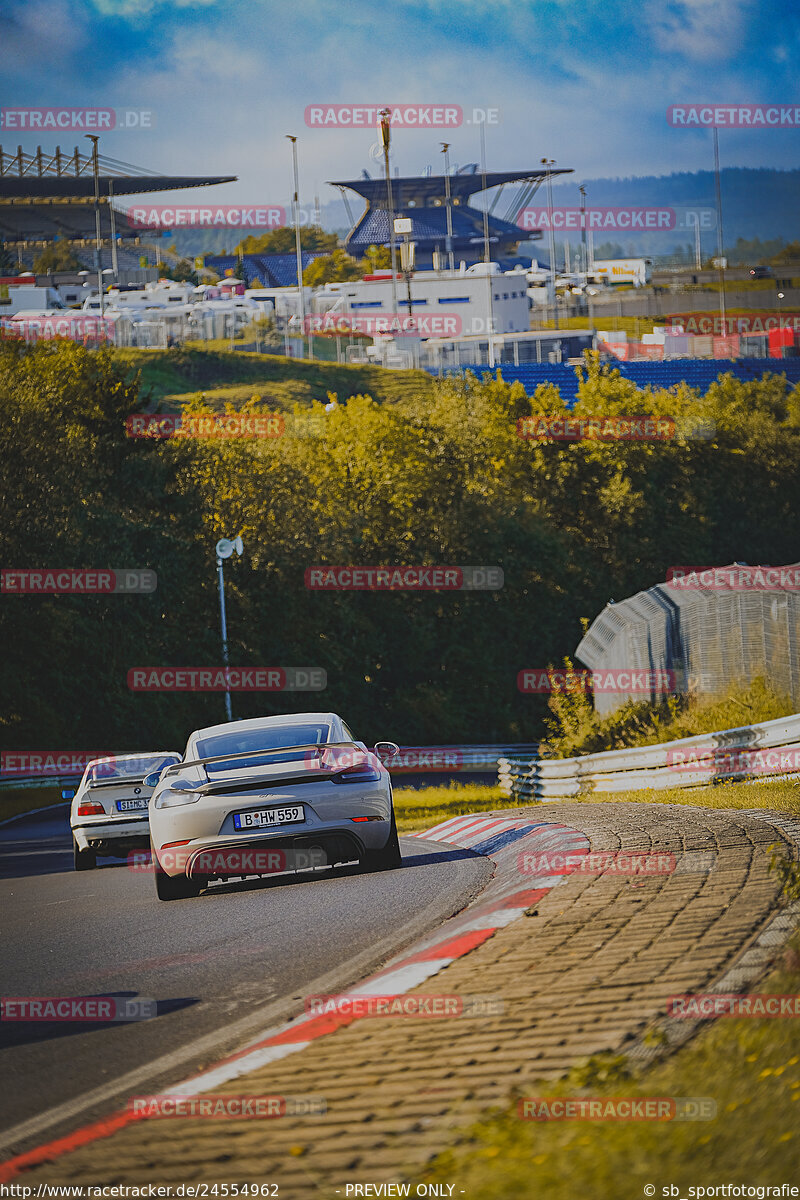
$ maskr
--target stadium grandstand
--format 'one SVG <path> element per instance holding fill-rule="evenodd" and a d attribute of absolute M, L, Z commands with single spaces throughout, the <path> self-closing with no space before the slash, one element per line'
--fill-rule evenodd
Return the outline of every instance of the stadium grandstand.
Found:
<path fill-rule="evenodd" d="M 297 287 L 297 264 L 296 253 L 271 255 L 245 254 L 240 256 L 226 255 L 205 255 L 204 266 L 222 277 L 229 273 L 236 275 L 247 283 L 248 287 L 261 286 L 266 288 Z M 321 255 L 312 252 L 302 251 L 302 268 L 304 272 L 311 262 Z"/>
<path fill-rule="evenodd" d="M 51 155 L 38 147 L 34 154 L 25 153 L 21 146 L 11 155 L 0 144 L 0 241 L 22 267 L 30 267 L 41 250 L 57 242 L 66 242 L 86 267 L 95 267 L 96 224 L 94 162 L 91 154 L 82 154 L 77 146 L 70 155 L 57 148 Z M 154 230 L 131 228 L 124 212 L 114 206 L 114 197 L 201 187 L 236 181 L 236 176 L 166 176 L 102 155 L 98 155 L 98 183 L 102 249 L 100 267 L 112 267 L 111 244 L 116 243 L 116 264 L 119 270 L 139 268 L 142 256 L 154 263 L 160 255 L 151 243 Z"/>
<path fill-rule="evenodd" d="M 669 388 L 685 383 L 705 394 L 721 374 L 729 373 L 745 383 L 760 378 L 767 371 L 785 375 L 790 384 L 800 383 L 800 358 L 789 358 L 778 360 L 767 358 L 741 358 L 737 359 L 677 359 L 666 361 L 615 361 L 609 364 L 618 370 L 622 378 L 629 379 L 639 388 Z M 487 373 L 498 374 L 508 383 L 520 381 L 528 395 L 533 396 L 538 385 L 551 384 L 559 388 L 562 399 L 571 407 L 577 401 L 578 381 L 574 366 L 567 363 L 543 363 L 522 364 L 502 363 L 491 369 L 484 364 L 466 364 L 438 371 L 432 368 L 431 373 L 459 374 L 471 371 L 480 379 Z M 558 335 L 551 330 L 554 339 Z"/>
<path fill-rule="evenodd" d="M 416 267 L 422 269 L 448 265 L 445 257 L 451 249 L 455 260 L 472 265 L 484 259 L 487 224 L 490 256 L 504 271 L 530 261 L 516 255 L 519 242 L 541 238 L 540 230 L 522 231 L 516 223 L 518 213 L 529 204 L 542 182 L 550 176 L 572 173 L 568 168 L 481 173 L 474 162 L 448 175 L 393 178 L 391 182 L 393 215 L 411 220 L 410 240 L 416 244 Z M 344 243 L 352 257 L 362 258 L 370 245 L 386 246 L 390 240 L 387 186 L 385 179 L 372 179 L 365 170 L 361 180 L 331 182 L 341 193 L 352 227 Z M 487 213 L 468 204 L 473 195 L 497 188 Z M 358 221 L 354 220 L 347 196 L 348 189 L 365 199 L 366 207 Z M 517 184 L 502 218 L 493 214 L 508 184 Z M 453 235 L 448 248 L 448 213 Z"/>

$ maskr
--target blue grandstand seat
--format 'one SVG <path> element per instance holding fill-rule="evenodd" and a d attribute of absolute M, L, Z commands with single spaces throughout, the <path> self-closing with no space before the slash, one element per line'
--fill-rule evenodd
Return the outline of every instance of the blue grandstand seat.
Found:
<path fill-rule="evenodd" d="M 279 255 L 244 254 L 241 259 L 247 284 L 251 287 L 254 280 L 259 279 L 263 287 L 297 287 L 297 268 L 296 255 L 292 253 Z M 227 269 L 236 269 L 240 260 L 234 255 L 210 255 L 205 258 L 205 266 L 223 277 Z M 304 271 L 313 260 L 320 255 L 307 251 L 302 251 L 302 266 Z"/>
<path fill-rule="evenodd" d="M 790 384 L 800 383 L 800 358 L 776 359 L 729 359 L 704 360 L 688 359 L 661 361 L 657 360 L 615 364 L 623 377 L 629 379 L 640 388 L 650 386 L 669 388 L 684 382 L 705 394 L 721 374 L 730 373 L 744 382 L 759 378 L 766 372 L 785 375 Z M 520 381 L 531 396 L 540 383 L 556 383 L 563 399 L 570 406 L 575 403 L 577 396 L 577 379 L 574 368 L 566 364 L 528 363 L 517 366 L 505 364 L 491 370 L 485 365 L 473 365 L 447 369 L 445 373 L 450 374 L 472 371 L 479 379 L 486 373 L 495 374 L 498 370 L 506 382 Z"/>

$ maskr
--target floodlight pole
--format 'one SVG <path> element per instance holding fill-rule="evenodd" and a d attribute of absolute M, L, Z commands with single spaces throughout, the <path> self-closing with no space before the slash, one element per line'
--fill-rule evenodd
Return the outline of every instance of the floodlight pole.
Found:
<path fill-rule="evenodd" d="M 555 160 L 544 158 L 540 161 L 547 167 L 546 177 L 549 213 L 549 232 L 551 281 L 554 313 L 554 328 L 559 329 L 559 324 L 556 283 L 555 239 L 553 225 L 552 182 L 551 168 L 555 164 Z"/>
<path fill-rule="evenodd" d="M 99 162 L 98 149 L 99 135 L 84 135 L 93 142 L 92 155 L 92 161 L 94 180 L 94 206 L 95 210 L 97 274 L 101 320 L 104 316 L 104 300 L 102 276 L 101 249 L 102 249 L 101 230 L 99 180 Z"/>
<path fill-rule="evenodd" d="M 394 215 L 390 168 L 390 127 L 391 109 L 385 108 L 380 111 L 380 129 L 384 158 L 386 181 L 390 241 L 392 304 L 393 321 L 397 321 L 396 253 L 396 243 L 394 227 Z"/>
<path fill-rule="evenodd" d="M 115 215 L 113 205 L 113 180 L 109 179 L 109 210 L 111 237 L 112 265 L 115 283 L 119 284 L 118 257 L 116 235 Z"/>
<path fill-rule="evenodd" d="M 585 278 L 583 283 L 588 284 L 588 262 L 586 232 L 586 188 L 580 185 L 579 190 L 581 197 L 581 230 L 582 252 L 582 268 Z M 549 222 L 552 224 L 552 214 Z"/>
<path fill-rule="evenodd" d="M 449 161 L 449 143 L 441 142 L 444 159 L 445 189 L 446 217 L 446 225 L 447 231 L 445 245 L 450 273 L 454 274 L 454 265 L 452 217 L 451 196 Z"/>
<path fill-rule="evenodd" d="M 305 304 L 303 285 L 302 251 L 299 218 L 299 195 L 297 145 L 297 137 L 293 135 L 285 135 L 292 144 L 293 172 L 294 189 L 293 196 L 293 220 L 295 231 L 296 259 L 301 329 L 301 337 L 304 338 L 306 333 Z"/>
<path fill-rule="evenodd" d="M 218 577 L 223 662 L 226 670 L 225 710 L 228 721 L 232 721 L 232 710 L 230 693 L 229 664 L 224 586 L 223 561 L 219 556 L 216 561 Z"/>
<path fill-rule="evenodd" d="M 713 140 L 715 185 L 718 231 L 718 264 L 720 288 L 720 308 L 721 330 L 722 336 L 727 336 L 726 311 L 724 242 L 722 214 L 718 135 L 717 126 L 712 128 Z"/>

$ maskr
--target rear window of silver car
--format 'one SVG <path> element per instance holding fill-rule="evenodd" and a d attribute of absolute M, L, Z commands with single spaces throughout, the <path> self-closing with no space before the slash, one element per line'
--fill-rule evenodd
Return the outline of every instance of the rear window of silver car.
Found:
<path fill-rule="evenodd" d="M 235 768 L 259 765 L 260 758 L 253 752 L 264 751 L 267 756 L 269 752 L 295 746 L 306 746 L 324 743 L 329 740 L 330 728 L 328 724 L 268 727 L 221 734 L 197 742 L 196 752 L 197 758 L 206 759 L 242 753 L 254 756 L 239 760 L 207 764 L 207 772 L 229 771 Z M 292 756 L 282 756 L 281 761 L 291 761 Z M 304 752 L 299 750 L 297 757 L 301 758 Z"/>

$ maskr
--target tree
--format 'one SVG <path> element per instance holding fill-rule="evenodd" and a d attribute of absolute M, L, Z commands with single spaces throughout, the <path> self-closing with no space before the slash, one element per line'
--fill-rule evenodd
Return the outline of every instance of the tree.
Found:
<path fill-rule="evenodd" d="M 174 265 L 163 261 L 160 268 L 160 274 L 162 278 L 169 279 L 178 282 L 190 282 L 196 285 L 198 281 L 197 274 L 193 269 L 191 263 L 186 259 L 180 259 Z"/>
<path fill-rule="evenodd" d="M 335 249 L 332 254 L 319 256 L 303 271 L 303 282 L 305 286 L 318 287 L 330 282 L 338 282 L 359 279 L 363 273 L 362 266 L 342 249 Z"/>
<path fill-rule="evenodd" d="M 16 265 L 10 253 L 6 248 L 1 238 L 0 240 L 0 273 L 10 273 L 16 269 Z"/>
<path fill-rule="evenodd" d="M 46 247 L 38 257 L 34 260 L 33 269 L 35 273 L 40 274 L 59 272 L 76 271 L 82 269 L 82 263 L 70 246 L 65 241 L 58 241 Z"/>
<path fill-rule="evenodd" d="M 769 264 L 775 266 L 779 266 L 800 261 L 800 241 L 795 241 L 788 244 L 778 253 L 768 259 Z"/>
<path fill-rule="evenodd" d="M 364 265 L 366 271 L 373 272 L 384 269 L 391 269 L 391 252 L 389 247 L 384 246 L 370 245 L 365 253 Z"/>
<path fill-rule="evenodd" d="M 251 235 L 241 241 L 233 251 L 237 254 L 284 254 L 295 253 L 296 247 L 294 227 L 284 226 L 259 236 Z M 335 250 L 339 244 L 337 234 L 326 233 L 318 224 L 300 230 L 301 249 L 313 253 L 329 253 Z"/>

